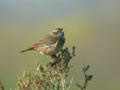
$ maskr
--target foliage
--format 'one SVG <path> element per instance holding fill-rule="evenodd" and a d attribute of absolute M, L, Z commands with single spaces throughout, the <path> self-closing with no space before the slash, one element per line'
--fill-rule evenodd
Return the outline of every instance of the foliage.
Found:
<path fill-rule="evenodd" d="M 37 69 L 35 73 L 35 75 L 31 75 L 31 73 L 29 72 L 25 72 L 22 78 L 20 78 L 18 82 L 18 86 L 17 89 L 20 90 L 67 90 L 68 87 L 69 89 L 69 85 L 66 86 L 66 81 L 65 81 L 68 75 L 67 74 L 69 71 L 71 67 L 70 63 L 69 63 L 73 57 L 74 55 L 75 57 L 75 47 L 72 48 L 72 53 L 70 53 L 68 48 L 66 48 L 62 50 L 57 54 L 55 58 L 52 58 L 54 59 L 50 61 L 52 62 L 48 62 L 45 66 L 41 66 L 38 62 L 37 67 Z"/>
<path fill-rule="evenodd" d="M 71 66 L 70 62 L 75 55 L 76 57 L 75 52 L 75 46 L 72 47 L 72 52 L 70 52 L 68 48 L 63 49 L 57 54 L 55 58 L 51 58 L 53 59 L 47 63 L 47 64 L 43 66 L 39 63 L 37 64 L 37 68 L 34 74 L 32 74 L 29 72 L 24 72 L 23 77 L 19 78 L 17 85 L 17 86 L 16 90 L 69 90 L 73 82 L 73 78 L 72 77 L 69 83 L 66 83 L 66 78 L 68 77 L 68 73 L 72 67 L 72 64 Z M 91 75 L 86 74 L 86 72 L 90 67 L 88 64 L 85 68 L 85 65 L 82 70 L 84 74 L 85 78 L 85 82 L 83 86 L 78 83 L 75 85 L 81 89 L 79 90 L 85 90 L 87 86 L 88 81 L 90 81 L 91 80 L 93 76 Z M 0 83 L 0 90 L 4 90 L 4 86 L 3 88 L 2 83 Z M 10 90 L 12 90 L 11 88 Z"/>

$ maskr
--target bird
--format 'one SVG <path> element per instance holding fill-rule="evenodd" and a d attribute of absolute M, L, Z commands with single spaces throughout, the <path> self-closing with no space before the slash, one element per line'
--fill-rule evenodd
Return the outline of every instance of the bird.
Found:
<path fill-rule="evenodd" d="M 40 54 L 47 55 L 51 56 L 52 58 L 56 57 L 56 55 L 62 48 L 65 42 L 65 40 L 64 29 L 62 28 L 56 28 L 51 31 L 53 32 L 51 32 L 48 34 L 47 34 L 39 40 L 33 43 L 30 47 L 26 49 L 21 51 L 20 53 L 23 53 L 29 51 L 38 51 Z"/>

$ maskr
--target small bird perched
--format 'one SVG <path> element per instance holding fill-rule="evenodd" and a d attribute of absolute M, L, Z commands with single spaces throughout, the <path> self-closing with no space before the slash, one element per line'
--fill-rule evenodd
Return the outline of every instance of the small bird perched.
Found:
<path fill-rule="evenodd" d="M 61 50 L 65 42 L 64 32 L 63 28 L 57 28 L 53 30 L 52 31 L 52 32 L 46 35 L 38 41 L 32 44 L 32 46 L 27 49 L 21 51 L 21 53 L 23 53 L 27 51 L 31 51 L 36 50 L 39 52 L 41 53 L 39 54 L 50 55 L 53 59 L 55 57 L 57 53 Z"/>

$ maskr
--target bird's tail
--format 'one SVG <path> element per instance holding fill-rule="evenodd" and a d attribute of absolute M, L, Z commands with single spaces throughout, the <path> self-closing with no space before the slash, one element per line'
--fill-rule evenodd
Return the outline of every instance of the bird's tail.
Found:
<path fill-rule="evenodd" d="M 20 53 L 24 53 L 24 52 L 33 50 L 38 47 L 34 46 L 31 46 L 33 47 L 30 47 L 27 49 L 20 51 Z"/>

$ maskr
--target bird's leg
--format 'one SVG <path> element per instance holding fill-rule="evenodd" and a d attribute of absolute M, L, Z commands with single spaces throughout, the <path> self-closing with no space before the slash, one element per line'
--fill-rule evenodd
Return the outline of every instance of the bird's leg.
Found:
<path fill-rule="evenodd" d="M 52 60 L 54 58 L 56 58 L 56 55 L 51 55 Z"/>
<path fill-rule="evenodd" d="M 51 65 L 55 65 L 57 61 L 57 59 L 56 55 L 52 55 L 51 58 L 52 58 L 51 63 Z"/>

